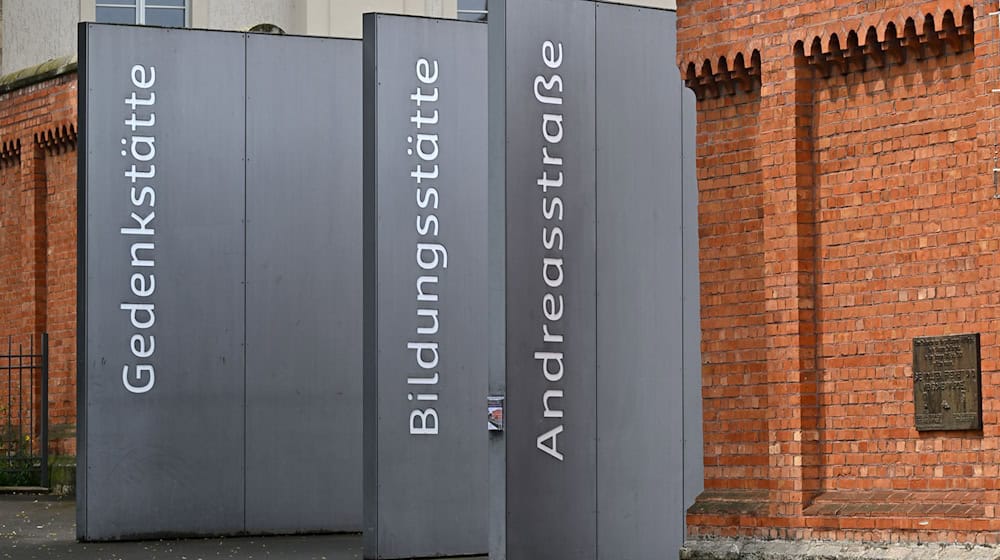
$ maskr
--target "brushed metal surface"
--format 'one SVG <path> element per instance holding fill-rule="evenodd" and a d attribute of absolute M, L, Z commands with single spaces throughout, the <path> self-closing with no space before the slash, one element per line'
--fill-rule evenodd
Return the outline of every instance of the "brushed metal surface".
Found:
<path fill-rule="evenodd" d="M 486 28 L 482 24 L 368 13 L 364 20 L 365 144 L 365 358 L 364 373 L 365 503 L 365 557 L 370 558 L 401 558 L 482 554 L 487 551 L 487 443 L 486 398 L 488 386 Z"/>

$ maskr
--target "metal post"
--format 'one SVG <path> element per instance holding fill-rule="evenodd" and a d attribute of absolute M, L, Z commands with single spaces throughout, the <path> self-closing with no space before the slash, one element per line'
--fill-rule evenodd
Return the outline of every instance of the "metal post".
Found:
<path fill-rule="evenodd" d="M 18 406 L 17 423 L 17 441 L 14 447 L 16 451 L 24 445 L 23 439 L 24 435 L 23 388 L 24 360 L 25 356 L 23 347 L 23 343 L 19 342 L 17 358 L 18 358 L 18 387 L 17 402 Z"/>
<path fill-rule="evenodd" d="M 12 389 L 13 367 L 12 344 L 12 335 L 8 335 L 8 339 L 7 354 L 6 353 L 7 365 L 6 369 L 7 375 L 7 405 L 6 409 L 7 413 L 7 419 L 5 431 L 10 428 L 12 434 L 12 407 Z"/>
<path fill-rule="evenodd" d="M 36 348 L 34 342 L 34 333 L 29 336 L 28 392 L 27 390 L 28 401 L 26 409 L 27 411 L 27 430 L 28 434 L 27 449 L 27 455 L 33 458 L 38 442 L 37 434 L 35 431 L 35 421 L 37 418 L 37 412 L 34 407 L 35 401 L 35 384 L 39 377 L 40 362 L 39 357 L 36 353 Z M 24 392 L 22 387 L 21 393 L 21 397 L 23 401 Z M 25 420 L 23 417 L 20 422 L 23 424 Z"/>
<path fill-rule="evenodd" d="M 40 485 L 43 487 L 49 487 L 48 443 L 48 392 L 49 370 L 49 354 L 48 333 L 42 333 L 41 363 L 41 428 L 40 432 L 41 462 Z"/>

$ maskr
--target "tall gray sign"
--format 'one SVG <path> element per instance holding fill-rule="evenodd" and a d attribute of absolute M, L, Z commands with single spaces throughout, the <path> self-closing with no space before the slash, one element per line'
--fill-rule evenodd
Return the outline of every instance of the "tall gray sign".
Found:
<path fill-rule="evenodd" d="M 487 240 L 486 27 L 479 24 L 367 13 L 364 18 L 364 230 L 365 234 L 364 293 L 364 459 L 365 463 L 364 534 L 366 558 L 401 558 L 476 554 L 486 552 L 486 476 L 487 311 L 486 294 Z"/>
<path fill-rule="evenodd" d="M 506 130 L 506 154 L 493 154 L 494 162 L 506 171 L 507 253 L 507 406 L 506 415 L 507 491 L 507 550 L 511 558 L 589 558 L 596 546 L 597 431 L 596 402 L 596 228 L 595 153 L 594 6 L 588 2 L 509 2 L 491 10 L 489 27 L 504 26 L 507 36 L 501 45 L 491 36 L 491 66 L 501 54 L 506 54 L 505 99 L 491 97 L 490 102 L 506 106 L 505 120 L 491 125 L 491 131 Z"/>
<path fill-rule="evenodd" d="M 361 108 L 361 42 L 357 41 L 251 34 L 247 35 L 247 164 L 246 452 L 246 532 L 359 531 L 362 523 L 362 461 L 361 242 L 362 129 Z"/>
<path fill-rule="evenodd" d="M 348 272 L 360 266 L 360 46 L 358 42 L 170 29 L 81 24 L 80 39 L 79 304 L 78 535 L 83 541 L 182 535 L 351 530 L 360 529 L 360 304 L 355 296 L 361 283 Z"/>
<path fill-rule="evenodd" d="M 700 461 L 700 450 L 685 442 L 685 424 L 701 421 L 695 410 L 685 410 L 685 397 L 697 399 L 700 371 L 697 347 L 697 307 L 685 306 L 685 298 L 697 297 L 697 272 L 690 272 L 692 240 L 696 248 L 696 206 L 684 201 L 686 168 L 684 148 L 683 89 L 675 63 L 674 12 L 576 0 L 507 0 L 490 9 L 490 133 L 494 136 L 490 184 L 506 193 L 506 414 L 505 543 L 497 555 L 510 559 L 659 559 L 682 544 L 687 473 L 701 477 L 690 465 Z"/>
<path fill-rule="evenodd" d="M 683 101 L 683 114 L 682 129 L 683 133 L 682 230 L 683 258 L 683 327 L 684 331 L 683 354 L 683 377 L 684 475 L 684 509 L 689 508 L 704 489 L 703 425 L 702 417 L 700 281 L 699 258 L 698 211 L 699 191 L 697 181 L 696 154 L 696 130 L 697 116 L 696 97 L 692 90 L 685 88 L 682 93 Z"/>
<path fill-rule="evenodd" d="M 79 536 L 89 540 L 172 534 L 236 533 L 243 529 L 244 493 L 244 238 L 244 35 L 89 25 L 81 28 L 81 128 L 83 133 L 80 214 L 85 224 L 81 241 L 81 321 L 80 421 Z"/>

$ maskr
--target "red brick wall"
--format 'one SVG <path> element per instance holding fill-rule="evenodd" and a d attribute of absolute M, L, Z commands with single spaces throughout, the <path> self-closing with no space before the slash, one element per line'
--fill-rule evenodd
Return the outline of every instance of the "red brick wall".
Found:
<path fill-rule="evenodd" d="M 76 316 L 77 300 L 76 248 L 77 234 L 76 179 L 77 151 L 65 144 L 60 148 L 51 150 L 46 157 L 46 172 L 48 189 L 46 230 L 47 252 L 46 330 L 49 334 L 51 378 L 49 388 L 51 431 L 55 439 L 56 450 L 60 453 L 75 454 L 76 396 Z"/>
<path fill-rule="evenodd" d="M 0 331 L 5 347 L 7 334 L 26 342 L 28 336 L 48 332 L 50 343 L 49 415 L 52 453 L 75 454 L 76 393 L 76 159 L 77 81 L 75 72 L 0 95 Z M 6 389 L 0 382 L 0 399 L 6 399 Z"/>
<path fill-rule="evenodd" d="M 706 99 L 701 102 L 698 123 L 700 211 L 700 265 L 702 282 L 703 372 L 713 382 L 704 389 L 704 428 L 706 489 L 758 488 L 767 483 L 767 426 L 760 411 L 767 408 L 767 392 L 765 364 L 763 256 L 762 247 L 762 191 L 761 172 L 755 149 L 760 99 L 753 93 L 740 95 L 732 99 Z"/>
<path fill-rule="evenodd" d="M 21 314 L 21 300 L 23 296 L 21 266 L 22 266 L 20 228 L 22 220 L 21 197 L 21 172 L 17 154 L 0 160 L 0 286 L 4 286 L 0 293 L 0 333 L 21 333 L 23 321 Z"/>
<path fill-rule="evenodd" d="M 989 91 L 1000 86 L 1000 47 L 993 3 L 858 1 L 730 3 L 719 0 L 678 3 L 678 62 L 689 85 L 699 94 L 698 117 L 706 491 L 688 513 L 690 535 L 998 542 L 1000 491 L 1000 414 L 1000 340 L 995 333 L 1000 317 L 1000 200 L 994 199 L 993 156 L 1000 144 L 999 97 Z M 914 336 L 982 333 L 983 431 L 916 432 L 914 420 L 911 351 Z"/>
<path fill-rule="evenodd" d="M 833 76 L 817 84 L 813 109 L 817 192 L 817 338 L 825 490 L 886 489 L 982 489 L 983 437 L 997 437 L 995 412 L 982 433 L 923 436 L 914 433 L 911 371 L 913 337 L 981 331 L 986 360 L 995 360 L 996 338 L 986 319 L 989 297 L 979 286 L 980 234 L 976 216 L 985 200 L 992 207 L 991 193 L 977 192 L 979 165 L 975 158 L 976 106 L 972 50 L 920 62 Z M 984 371 L 984 405 L 998 396 L 992 372 Z"/>

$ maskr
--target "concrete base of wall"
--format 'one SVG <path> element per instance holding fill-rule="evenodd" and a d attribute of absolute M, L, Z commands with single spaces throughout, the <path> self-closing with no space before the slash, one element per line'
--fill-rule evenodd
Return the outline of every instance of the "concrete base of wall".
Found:
<path fill-rule="evenodd" d="M 76 472 L 75 456 L 55 459 L 50 466 L 50 488 L 52 494 L 60 496 L 75 496 Z"/>
<path fill-rule="evenodd" d="M 862 543 L 848 542 L 713 539 L 687 541 L 680 551 L 679 560 L 901 560 L 1000 560 L 1000 548 L 993 547 L 955 544 L 949 545 L 940 544 Z"/>
<path fill-rule="evenodd" d="M 49 495 L 72 498 L 75 494 L 76 476 L 76 470 L 75 457 L 56 458 L 50 462 L 50 478 L 49 487 L 33 486 L 0 486 L 0 495 Z"/>

